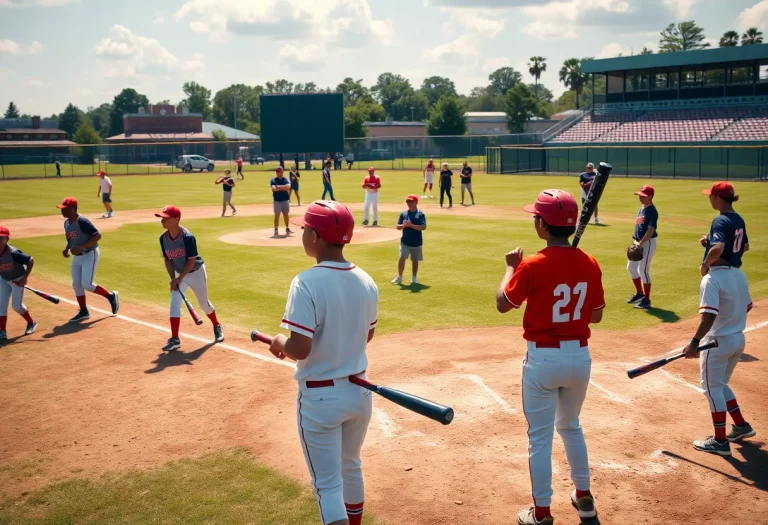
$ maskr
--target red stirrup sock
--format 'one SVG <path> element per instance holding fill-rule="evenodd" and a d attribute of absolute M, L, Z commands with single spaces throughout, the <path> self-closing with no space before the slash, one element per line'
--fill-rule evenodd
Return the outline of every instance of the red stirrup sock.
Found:
<path fill-rule="evenodd" d="M 733 421 L 736 426 L 742 426 L 746 424 L 746 422 L 743 417 L 741 413 L 736 399 L 732 399 L 734 400 L 727 401 L 727 409 Z"/>
<path fill-rule="evenodd" d="M 7 327 L 7 316 L 0 316 L 0 331 L 6 331 Z"/>
<path fill-rule="evenodd" d="M 213 326 L 218 326 L 219 324 L 215 311 L 207 315 L 211 322 L 212 322 Z"/>
<path fill-rule="evenodd" d="M 550 506 L 544 507 L 535 506 L 534 511 L 535 520 L 540 521 L 544 519 L 551 516 Z"/>
<path fill-rule="evenodd" d="M 726 441 L 726 412 L 724 411 L 722 412 L 712 412 L 712 418 L 713 422 L 715 431 L 715 439 L 721 443 Z"/>
<path fill-rule="evenodd" d="M 641 278 L 637 277 L 639 278 L 632 279 L 633 283 L 636 287 L 636 291 L 638 294 L 642 294 L 643 292 Z"/>
<path fill-rule="evenodd" d="M 363 507 L 364 503 L 362 502 L 358 504 L 349 504 L 345 503 L 346 510 L 348 518 L 349 525 L 362 525 Z"/>
<path fill-rule="evenodd" d="M 86 305 L 86 296 L 84 295 L 80 296 L 77 296 L 77 300 L 81 310 L 85 310 L 87 308 Z"/>
<path fill-rule="evenodd" d="M 178 317 L 171 317 L 170 319 L 170 323 L 171 327 L 172 337 L 177 338 L 179 337 L 180 318 Z"/>
<path fill-rule="evenodd" d="M 31 316 L 27 310 L 22 316 L 28 324 L 30 324 L 34 322 L 32 317 Z"/>
<path fill-rule="evenodd" d="M 101 296 L 106 298 L 110 298 L 111 297 L 111 293 L 109 292 L 101 286 L 97 285 L 94 290 L 93 293 L 94 293 Z"/>
<path fill-rule="evenodd" d="M 646 299 L 650 300 L 651 288 L 651 283 L 644 283 L 643 286 L 643 292 L 646 298 Z"/>

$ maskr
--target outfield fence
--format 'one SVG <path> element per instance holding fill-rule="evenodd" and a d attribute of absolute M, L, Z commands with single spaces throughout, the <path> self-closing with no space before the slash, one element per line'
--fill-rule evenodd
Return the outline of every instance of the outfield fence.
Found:
<path fill-rule="evenodd" d="M 768 173 L 768 144 L 746 145 L 677 145 L 607 145 L 555 147 L 490 147 L 486 152 L 486 173 L 506 174 L 540 172 L 564 174 L 579 174 L 584 172 L 587 163 L 609 162 L 613 167 L 612 175 L 617 176 L 653 178 L 669 178 L 766 180 Z"/>
<path fill-rule="evenodd" d="M 34 145 L 6 147 L 0 143 L 0 177 L 7 179 L 57 176 L 56 160 L 60 161 L 60 176 L 88 176 L 102 170 L 112 175 L 179 173 L 184 170 L 179 158 L 184 155 L 198 155 L 212 161 L 215 171 L 233 168 L 238 157 L 242 157 L 245 171 L 273 170 L 280 155 L 262 153 L 261 141 L 240 141 L 210 142 L 189 142 L 85 145 L 69 147 L 38 146 Z M 541 134 L 518 134 L 514 135 L 477 135 L 430 137 L 424 136 L 402 137 L 372 137 L 345 140 L 343 169 L 363 169 L 370 166 L 386 170 L 423 170 L 431 157 L 437 163 L 448 162 L 453 168 L 465 160 L 472 163 L 475 170 L 485 170 L 485 152 L 488 147 L 512 145 L 532 145 L 541 143 Z M 285 166 L 293 164 L 298 154 L 301 169 L 319 168 L 329 153 L 334 157 L 336 152 L 284 152 L 283 157 Z"/>

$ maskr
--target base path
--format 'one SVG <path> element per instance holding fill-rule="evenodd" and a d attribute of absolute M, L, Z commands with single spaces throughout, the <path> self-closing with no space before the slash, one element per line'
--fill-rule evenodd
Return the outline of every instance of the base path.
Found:
<path fill-rule="evenodd" d="M 0 347 L 0 488 L 10 498 L 62 479 L 98 477 L 102 473 L 155 467 L 172 460 L 239 446 L 247 447 L 257 460 L 309 485 L 296 428 L 296 385 L 289 367 L 273 361 L 265 346 L 248 341 L 249 327 L 226 326 L 226 344 L 214 345 L 210 322 L 198 327 L 185 319 L 182 326 L 183 349 L 169 354 L 159 351 L 167 337 L 167 307 L 139 307 L 124 296 L 119 317 L 108 316 L 96 299 L 90 320 L 77 326 L 66 323 L 77 307 L 69 303 L 52 305 L 29 294 L 27 300 L 40 324 L 37 333 L 24 338 L 21 317 L 11 314 L 8 320 L 10 341 Z M 374 338 L 369 347 L 369 375 L 377 382 L 453 406 L 456 416 L 451 426 L 441 426 L 378 397 L 362 456 L 366 481 L 366 507 L 393 525 L 513 523 L 516 510 L 530 503 L 526 424 L 521 405 L 521 362 L 526 350 L 520 328 L 504 326 L 404 333 Z M 725 523 L 738 516 L 768 516 L 768 460 L 764 378 L 768 375 L 768 326 L 768 301 L 759 301 L 749 315 L 748 326 L 764 326 L 746 333 L 747 349 L 731 381 L 744 413 L 759 435 L 733 447 L 732 459 L 695 452 L 690 442 L 711 435 L 712 425 L 705 397 L 684 384 L 698 384 L 698 361 L 677 361 L 664 369 L 676 378 L 657 371 L 630 381 L 625 370 L 686 343 L 695 327 L 696 318 L 646 331 L 615 332 L 596 329 L 591 344 L 593 381 L 582 414 L 601 520 L 603 524 Z M 553 512 L 561 525 L 580 523 L 567 498 L 572 486 L 562 444 L 557 434 L 554 441 Z M 35 280 L 31 285 L 71 300 L 71 288 Z"/>
<path fill-rule="evenodd" d="M 242 245 L 274 247 L 302 247 L 302 231 L 294 226 L 294 233 L 286 235 L 283 224 L 278 231 L 283 232 L 275 236 L 273 228 L 235 232 L 219 237 L 220 242 Z M 402 233 L 394 228 L 374 227 L 368 226 L 366 227 L 357 227 L 354 231 L 351 244 L 367 244 L 400 239 Z"/>

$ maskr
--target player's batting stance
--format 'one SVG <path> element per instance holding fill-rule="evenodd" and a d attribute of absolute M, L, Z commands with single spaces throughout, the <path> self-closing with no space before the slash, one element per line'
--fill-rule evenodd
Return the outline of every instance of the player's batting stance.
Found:
<path fill-rule="evenodd" d="M 71 266 L 72 285 L 80 308 L 79 312 L 69 322 L 80 322 L 90 317 L 86 302 L 85 290 L 90 291 L 107 299 L 110 304 L 112 314 L 117 314 L 119 307 L 119 297 L 117 291 L 109 292 L 101 286 L 93 282 L 100 256 L 98 245 L 101 235 L 88 219 L 78 214 L 78 201 L 72 197 L 66 197 L 58 207 L 66 219 L 64 225 L 67 244 L 62 254 L 66 259 L 73 255 Z"/>
<path fill-rule="evenodd" d="M 590 491 L 590 474 L 587 449 L 579 418 L 589 383 L 591 368 L 588 340 L 591 334 L 589 324 L 601 322 L 605 304 L 600 267 L 594 258 L 569 243 L 569 237 L 575 234 L 579 211 L 578 203 L 572 195 L 561 190 L 546 190 L 540 193 L 535 204 L 525 206 L 523 210 L 534 215 L 534 227 L 538 236 L 546 242 L 546 248 L 524 259 L 520 247 L 506 254 L 507 271 L 497 292 L 496 303 L 499 312 L 505 313 L 527 302 L 523 319 L 524 335 L 528 348 L 523 364 L 522 387 L 524 412 L 528 423 L 530 476 L 532 481 L 533 506 L 518 512 L 518 525 L 554 524 L 550 509 L 552 493 L 552 440 L 555 427 L 563 440 L 575 490 L 571 494 L 571 501 L 581 518 L 594 518 L 597 513 L 594 499 Z"/>
<path fill-rule="evenodd" d="M 181 217 L 181 210 L 175 206 L 167 206 L 154 216 L 161 218 L 161 223 L 166 232 L 161 235 L 159 240 L 166 269 L 171 280 L 170 285 L 171 294 L 170 315 L 171 336 L 162 350 L 167 351 L 178 350 L 181 346 L 179 335 L 182 295 L 188 288 L 192 289 L 197 299 L 199 304 L 210 320 L 214 329 L 214 338 L 216 342 L 224 342 L 223 329 L 217 318 L 214 307 L 208 297 L 207 274 L 203 259 L 199 254 L 194 235 L 188 230 L 179 225 Z"/>
<path fill-rule="evenodd" d="M 364 489 L 360 453 L 372 413 L 372 393 L 350 382 L 349 376 L 364 377 L 367 366 L 366 345 L 373 338 L 377 320 L 378 290 L 372 278 L 365 272 L 344 258 L 343 249 L 353 236 L 354 218 L 348 208 L 337 201 L 315 201 L 307 209 L 303 219 L 293 219 L 294 223 L 303 227 L 302 241 L 306 255 L 318 261 L 316 265 L 296 276 L 292 281 L 281 326 L 290 331 L 290 336 L 276 335 L 269 351 L 278 358 L 285 356 L 298 362 L 295 378 L 298 382 L 297 415 L 299 436 L 324 525 L 362 524 Z"/>
<path fill-rule="evenodd" d="M 712 222 L 709 234 L 700 240 L 705 249 L 705 256 L 701 266 L 700 303 L 699 310 L 701 317 L 696 333 L 685 349 L 686 359 L 700 358 L 701 386 L 708 400 L 714 427 L 714 435 L 703 440 L 694 442 L 694 447 L 700 451 L 727 456 L 731 455 L 730 444 L 755 435 L 755 431 L 742 415 L 734 393 L 728 385 L 736 365 L 745 349 L 745 338 L 746 316 L 752 305 L 746 275 L 740 270 L 743 255 L 749 248 L 745 222 L 733 208 L 733 203 L 738 200 L 732 185 L 727 182 L 716 182 L 704 194 L 708 195 L 712 207 L 721 213 Z M 698 353 L 697 349 L 700 340 L 716 338 L 718 347 Z M 726 413 L 731 415 L 734 424 L 730 432 L 726 434 Z"/>
<path fill-rule="evenodd" d="M 7 341 L 7 315 L 9 300 L 11 300 L 13 309 L 27 321 L 25 336 L 34 333 L 38 323 L 32 318 L 23 302 L 24 289 L 34 264 L 33 258 L 12 246 L 8 245 L 10 238 L 10 229 L 0 226 L 0 341 Z"/>

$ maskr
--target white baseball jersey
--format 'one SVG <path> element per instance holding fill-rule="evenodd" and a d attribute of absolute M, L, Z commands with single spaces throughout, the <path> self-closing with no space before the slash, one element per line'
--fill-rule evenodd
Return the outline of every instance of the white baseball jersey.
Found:
<path fill-rule="evenodd" d="M 100 181 L 100 185 L 101 187 L 102 193 L 110 193 L 112 184 L 111 180 L 108 176 L 104 176 Z"/>
<path fill-rule="evenodd" d="M 709 273 L 702 278 L 700 286 L 700 302 L 699 313 L 711 313 L 717 316 L 713 326 L 706 337 L 720 337 L 740 333 L 745 329 L 747 313 L 752 306 L 747 279 L 744 273 L 738 268 L 730 266 L 716 266 L 710 268 Z"/>
<path fill-rule="evenodd" d="M 342 378 L 362 372 L 367 368 L 367 357 L 365 352 L 369 330 L 377 326 L 378 290 L 376 284 L 368 274 L 351 263 L 323 262 L 297 275 L 292 281 L 281 327 L 313 339 L 312 349 L 307 359 L 298 362 L 295 377 L 298 381 L 309 380 L 315 381 Z"/>

